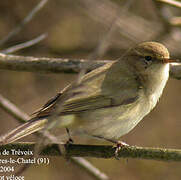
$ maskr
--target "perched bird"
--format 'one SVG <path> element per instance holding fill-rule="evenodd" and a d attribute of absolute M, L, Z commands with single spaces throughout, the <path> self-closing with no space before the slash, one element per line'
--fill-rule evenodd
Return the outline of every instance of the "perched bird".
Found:
<path fill-rule="evenodd" d="M 7 144 L 43 128 L 50 121 L 54 118 L 59 119 L 61 127 L 71 128 L 72 132 L 77 132 L 91 136 L 108 140 L 113 142 L 117 142 L 121 136 L 125 135 L 130 131 L 154 108 L 162 93 L 169 76 L 169 63 L 178 62 L 169 58 L 169 52 L 165 46 L 156 42 L 143 42 L 128 51 L 119 59 L 117 61 L 111 62 L 84 75 L 77 87 L 74 85 L 70 85 L 50 100 L 38 111 L 36 113 L 35 117 L 29 120 L 29 121 L 6 134 L 0 138 L 1 144 Z"/>

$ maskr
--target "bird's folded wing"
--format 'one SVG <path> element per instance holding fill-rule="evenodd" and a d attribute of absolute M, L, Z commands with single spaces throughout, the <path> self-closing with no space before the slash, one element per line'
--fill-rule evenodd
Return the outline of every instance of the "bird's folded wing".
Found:
<path fill-rule="evenodd" d="M 132 103 L 137 99 L 137 96 L 128 98 L 118 104 L 119 103 L 114 103 L 114 99 L 110 98 L 112 97 L 108 97 L 101 95 L 94 96 L 96 95 L 92 96 L 86 97 L 75 97 L 71 99 L 71 98 L 67 101 L 65 102 L 63 106 L 62 111 L 60 111 L 60 115 L 73 114 L 81 113 L 81 112 L 94 110 L 102 108 L 108 108 L 116 106 L 125 105 Z M 55 106 L 56 106 L 56 101 L 52 101 L 52 103 L 47 106 L 46 106 L 40 110 L 37 114 L 37 117 L 45 117 L 51 115 Z"/>
<path fill-rule="evenodd" d="M 100 95 L 96 96 L 94 96 L 86 98 L 78 99 L 70 101 L 66 103 L 65 102 L 64 108 L 62 112 L 64 114 L 66 114 L 73 113 L 73 114 L 82 112 L 83 111 L 88 111 L 111 106 L 111 98 L 102 96 Z"/>
<path fill-rule="evenodd" d="M 81 92 L 80 95 L 75 96 L 71 97 L 66 101 L 64 102 L 62 106 L 63 106 L 61 111 L 59 111 L 59 114 L 63 115 L 66 114 L 72 114 L 79 113 L 83 111 L 93 110 L 95 109 L 102 108 L 106 106 L 108 106 L 107 107 L 111 105 L 111 98 L 105 97 L 101 95 L 95 93 L 92 95 L 85 95 L 87 94 L 81 95 Z M 61 96 L 60 93 L 58 98 L 53 98 L 46 103 L 46 107 L 45 104 L 39 111 L 35 112 L 36 116 L 39 117 L 45 117 L 51 115 L 54 111 L 57 106 L 57 105 L 61 100 Z M 83 91 L 82 93 L 84 93 Z"/>
<path fill-rule="evenodd" d="M 135 78 L 130 76 L 130 80 L 122 81 L 121 87 L 126 87 L 126 91 L 122 91 L 118 88 L 116 88 L 120 86 L 119 80 L 114 82 L 114 87 L 106 87 L 102 88 L 104 82 L 107 75 L 106 71 L 110 69 L 111 64 L 108 64 L 93 71 L 85 75 L 81 82 L 78 86 L 69 86 L 56 96 L 48 101 L 36 114 L 37 117 L 44 117 L 52 115 L 55 112 L 59 112 L 58 114 L 62 115 L 67 114 L 74 114 L 79 113 L 83 111 L 88 111 L 103 108 L 108 108 L 113 106 L 117 106 L 129 104 L 135 101 L 138 97 L 138 92 L 137 87 L 134 92 L 128 93 L 129 90 L 128 81 L 134 84 Z M 70 94 L 69 98 L 65 99 L 64 97 L 69 94 Z M 120 71 L 120 77 L 122 77 L 122 71 Z M 63 103 L 60 102 L 64 99 Z"/>

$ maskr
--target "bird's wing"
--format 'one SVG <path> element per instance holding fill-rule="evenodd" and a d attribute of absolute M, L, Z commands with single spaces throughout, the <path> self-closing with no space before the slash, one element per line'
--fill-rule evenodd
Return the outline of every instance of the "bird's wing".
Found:
<path fill-rule="evenodd" d="M 83 111 L 96 110 L 94 109 L 106 108 L 114 106 L 123 105 L 129 104 L 135 101 L 138 97 L 136 93 L 133 95 L 129 96 L 122 94 L 125 98 L 121 98 L 121 94 L 118 99 L 122 99 L 121 101 L 117 101 L 111 94 L 104 94 L 102 90 L 102 85 L 106 75 L 107 70 L 109 70 L 109 69 L 112 64 L 112 63 L 103 66 L 85 75 L 80 84 L 76 87 L 70 86 L 68 87 L 56 96 L 48 101 L 37 113 L 36 117 L 45 117 L 51 115 L 57 107 L 59 108 L 58 104 L 61 100 L 64 94 L 68 93 L 69 91 L 73 94 L 77 94 L 71 96 L 63 103 L 63 107 L 59 114 L 61 114 L 65 115 L 66 114 L 74 114 L 79 113 Z"/>

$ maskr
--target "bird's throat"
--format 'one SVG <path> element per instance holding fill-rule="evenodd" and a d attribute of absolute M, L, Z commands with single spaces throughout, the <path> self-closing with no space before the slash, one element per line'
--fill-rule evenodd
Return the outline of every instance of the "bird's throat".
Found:
<path fill-rule="evenodd" d="M 153 73 L 149 79 L 147 79 L 147 86 L 145 90 L 146 95 L 149 99 L 151 107 L 152 108 L 154 108 L 159 99 L 162 94 L 164 88 L 168 79 L 169 75 L 169 64 L 164 64 L 160 69 L 160 70 L 154 73 L 153 71 Z"/>

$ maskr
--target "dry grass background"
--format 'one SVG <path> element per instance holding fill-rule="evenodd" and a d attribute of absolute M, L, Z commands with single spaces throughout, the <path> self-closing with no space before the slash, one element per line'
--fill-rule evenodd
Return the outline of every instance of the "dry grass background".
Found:
<path fill-rule="evenodd" d="M 85 5 L 85 1 L 61 0 L 50 1 L 21 32 L 1 47 L 1 50 L 11 46 L 31 39 L 44 32 L 48 32 L 48 37 L 40 43 L 30 48 L 17 52 L 18 55 L 60 57 L 71 57 L 84 58 L 88 57 L 100 41 L 107 33 L 111 24 L 111 20 L 107 20 L 115 13 L 105 9 L 111 5 L 104 3 L 109 1 L 100 1 L 99 6 L 92 1 L 93 8 Z M 112 35 L 109 44 L 109 48 L 101 59 L 116 59 L 129 47 L 139 42 L 147 40 L 156 40 L 164 43 L 170 50 L 173 56 L 180 57 L 181 53 L 180 49 L 181 39 L 181 30 L 179 25 L 170 24 L 173 18 L 181 16 L 181 9 L 160 3 L 159 5 L 150 0 L 144 0 L 132 1 L 129 6 L 128 10 L 123 11 L 122 9 L 126 9 L 125 5 L 126 1 L 120 0 L 111 0 L 122 13 L 120 17 L 121 22 Z M 133 130 L 121 139 L 132 145 L 146 146 L 155 147 L 181 148 L 180 134 L 181 122 L 181 94 L 181 82 L 178 80 L 170 79 L 156 108 Z M 73 81 L 76 76 L 75 74 L 46 74 L 23 72 L 16 72 L 0 70 L 0 93 L 10 100 L 27 113 L 30 114 L 37 109 L 60 90 Z M 120 179 L 129 180 L 180 180 L 181 176 L 181 164 L 179 163 L 132 159 L 126 160 L 119 160 L 89 159 L 95 166 L 99 168 L 107 174 L 114 180 Z M 48 180 L 52 179 L 56 180 L 61 179 L 71 180 L 82 179 L 92 179 L 82 170 L 61 158 L 53 157 L 49 166 L 42 166 L 34 165 L 24 173 L 25 180 L 40 179 Z M 10 0 L 12 1 L 0 1 L 0 39 L 6 36 L 31 10 L 39 1 Z M 18 123 L 9 115 L 0 109 L 0 133 L 3 134 L 8 130 L 14 128 Z M 98 143 L 93 140 L 82 140 L 76 139 L 76 142 L 91 143 Z M 32 136 L 25 139 L 31 140 L 35 138 Z M 98 9 L 100 5 L 105 6 L 101 8 L 102 12 Z M 125 33 L 128 34 L 126 38 Z M 128 26 L 130 22 L 131 26 Z"/>

